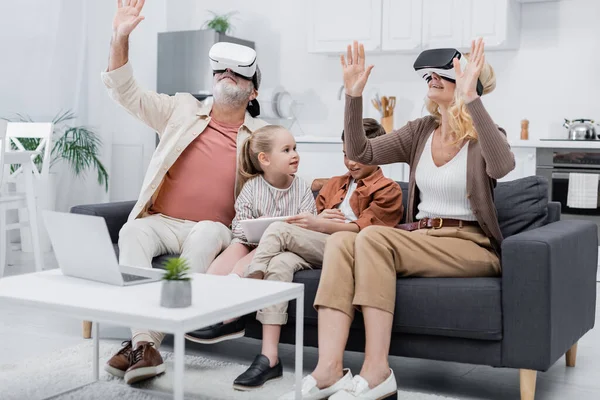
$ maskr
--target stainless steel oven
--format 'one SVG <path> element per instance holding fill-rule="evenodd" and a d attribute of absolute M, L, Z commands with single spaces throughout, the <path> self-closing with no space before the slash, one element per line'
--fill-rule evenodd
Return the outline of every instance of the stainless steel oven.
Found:
<path fill-rule="evenodd" d="M 561 202 L 561 213 L 563 219 L 584 219 L 591 220 L 597 223 L 599 227 L 599 241 L 600 239 L 600 202 L 599 200 L 596 208 L 572 208 L 567 205 L 569 178 L 570 173 L 577 173 L 592 174 L 600 176 L 600 149 L 590 149 L 538 148 L 536 156 L 536 175 L 547 177 L 549 184 L 549 200 Z"/>

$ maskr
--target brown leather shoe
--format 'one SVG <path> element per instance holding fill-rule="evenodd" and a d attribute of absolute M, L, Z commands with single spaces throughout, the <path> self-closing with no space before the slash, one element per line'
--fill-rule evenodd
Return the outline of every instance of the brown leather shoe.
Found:
<path fill-rule="evenodd" d="M 131 366 L 130 359 L 130 355 L 132 351 L 132 341 L 125 341 L 121 343 L 123 347 L 114 355 L 109 359 L 104 368 L 106 372 L 118 377 L 123 378 L 127 370 Z"/>
<path fill-rule="evenodd" d="M 152 378 L 165 372 L 166 367 L 160 354 L 155 348 L 153 342 L 140 342 L 137 348 L 131 352 L 130 357 L 131 366 L 127 370 L 124 377 L 126 383 L 129 384 Z"/>

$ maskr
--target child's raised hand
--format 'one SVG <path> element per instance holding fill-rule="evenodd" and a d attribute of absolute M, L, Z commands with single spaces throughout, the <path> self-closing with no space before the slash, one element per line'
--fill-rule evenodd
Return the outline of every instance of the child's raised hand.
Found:
<path fill-rule="evenodd" d="M 321 218 L 333 221 L 334 222 L 338 222 L 345 223 L 346 219 L 345 216 L 341 210 L 337 209 L 326 209 L 321 212 L 318 217 Z"/>

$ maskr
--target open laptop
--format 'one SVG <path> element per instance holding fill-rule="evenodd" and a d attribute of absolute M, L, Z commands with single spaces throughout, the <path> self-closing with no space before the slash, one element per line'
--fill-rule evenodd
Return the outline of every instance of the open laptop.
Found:
<path fill-rule="evenodd" d="M 105 220 L 101 217 L 43 210 L 43 218 L 56 257 L 61 270 L 64 275 L 121 286 L 126 286 L 159 281 L 163 275 L 164 271 L 145 268 L 137 268 L 129 266 L 120 266 L 113 247 Z"/>

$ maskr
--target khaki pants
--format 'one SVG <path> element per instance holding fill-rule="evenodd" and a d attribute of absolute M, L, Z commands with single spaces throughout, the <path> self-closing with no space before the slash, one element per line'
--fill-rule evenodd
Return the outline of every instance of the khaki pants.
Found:
<path fill-rule="evenodd" d="M 395 308 L 396 282 L 397 277 L 477 277 L 498 276 L 501 272 L 500 262 L 493 250 L 489 240 L 478 227 L 465 226 L 460 228 L 422 229 L 410 232 L 388 227 L 373 226 L 363 229 L 359 234 L 342 232 L 329 236 L 324 257 L 323 270 L 314 305 L 317 308 L 322 306 L 342 311 L 353 318 L 355 309 L 364 306 L 376 308 L 393 313 Z"/>
<path fill-rule="evenodd" d="M 120 264 L 137 267 L 152 268 L 152 259 L 159 255 L 181 253 L 181 257 L 187 260 L 192 271 L 204 273 L 218 254 L 222 252 L 230 243 L 232 239 L 232 233 L 226 226 L 221 223 L 210 221 L 194 222 L 173 218 L 160 214 L 155 214 L 128 222 L 124 225 L 119 234 Z M 139 329 L 132 329 L 132 336 L 135 343 L 142 341 L 154 342 L 157 348 L 164 337 L 163 333 Z"/>
<path fill-rule="evenodd" d="M 292 282 L 295 271 L 321 265 L 326 241 L 329 235 L 312 231 L 282 222 L 275 222 L 268 227 L 262 238 L 251 263 L 245 275 L 261 270 L 265 275 L 263 279 L 284 282 Z M 262 324 L 275 325 L 282 325 L 287 323 L 287 311 L 288 303 L 286 302 L 260 310 L 257 314 L 257 318 Z"/>

